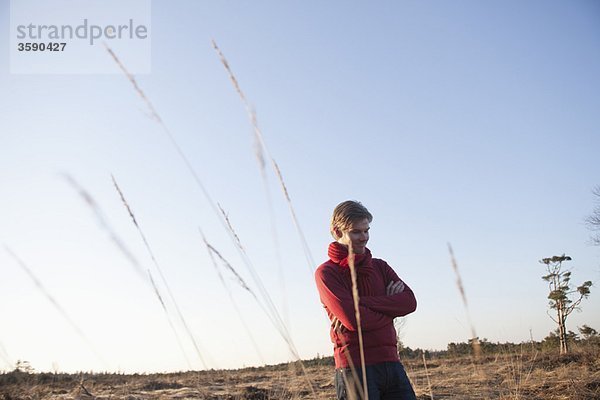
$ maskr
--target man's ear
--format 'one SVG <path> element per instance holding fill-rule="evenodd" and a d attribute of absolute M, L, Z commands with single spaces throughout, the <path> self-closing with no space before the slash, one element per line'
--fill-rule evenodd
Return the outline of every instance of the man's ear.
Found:
<path fill-rule="evenodd" d="M 343 235 L 342 231 L 339 227 L 335 227 L 333 230 L 334 235 L 336 239 L 338 239 L 342 237 Z"/>

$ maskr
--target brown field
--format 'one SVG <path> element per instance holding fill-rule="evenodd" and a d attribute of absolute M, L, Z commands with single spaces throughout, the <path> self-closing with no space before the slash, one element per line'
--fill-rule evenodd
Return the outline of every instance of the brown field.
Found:
<path fill-rule="evenodd" d="M 223 399 L 227 400 L 244 399 L 258 400 L 273 399 L 334 399 L 333 366 L 329 364 L 330 359 L 306 361 L 305 365 L 314 389 L 313 394 L 299 365 L 294 363 L 246 369 L 156 374 L 66 374 L 14 372 L 0 375 L 0 400 L 29 399 L 122 399 L 126 400 L 149 399 Z M 422 360 L 405 360 L 404 363 L 419 399 L 431 399 L 428 378 L 434 399 L 566 399 L 581 400 L 600 399 L 600 357 L 597 351 L 580 351 L 564 356 L 548 353 L 487 355 L 477 362 L 470 357 L 427 359 L 427 373 Z"/>

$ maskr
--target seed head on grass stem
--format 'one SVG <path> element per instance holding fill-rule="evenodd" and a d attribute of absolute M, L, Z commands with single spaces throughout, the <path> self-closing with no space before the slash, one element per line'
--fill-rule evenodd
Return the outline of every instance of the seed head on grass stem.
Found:
<path fill-rule="evenodd" d="M 215 258 L 215 256 L 219 257 L 223 264 L 236 278 L 237 283 L 245 290 L 249 292 L 258 303 L 261 308 L 263 308 L 253 291 L 248 286 L 243 279 L 231 265 L 228 261 L 224 259 L 221 255 L 213 246 L 209 244 L 201 230 L 200 231 L 201 235 L 207 249 L 209 256 L 221 283 L 227 292 L 230 300 L 246 332 L 252 343 L 256 353 L 263 364 L 265 363 L 263 356 L 254 338 L 254 336 L 248 325 L 233 296 L 231 288 L 227 285 Z"/>
<path fill-rule="evenodd" d="M 277 176 L 283 193 L 287 202 L 292 218 L 295 227 L 300 238 L 307 262 L 309 270 L 312 276 L 315 263 L 309 248 L 304 234 L 301 228 L 281 172 L 274 158 L 270 155 L 261 130 L 258 125 L 256 114 L 253 107 L 251 107 L 243 91 L 242 91 L 238 81 L 233 73 L 227 60 L 213 39 L 212 44 L 229 76 L 231 82 L 243 103 L 254 131 L 255 139 L 256 156 L 259 162 L 263 179 L 266 180 L 265 162 L 264 159 L 267 158 L 271 161 L 271 165 Z"/>
<path fill-rule="evenodd" d="M 250 292 L 261 309 L 266 315 L 287 345 L 294 359 L 299 362 L 306 382 L 310 389 L 313 397 L 317 398 L 312 381 L 307 371 L 291 336 L 281 316 L 275 307 L 269 294 L 264 287 L 262 282 L 252 267 L 251 271 L 255 282 L 259 286 L 262 302 L 254 292 L 245 282 L 233 267 L 213 246 L 209 244 L 201 230 L 200 233 L 206 246 L 210 253 L 215 255 L 222 261 L 229 271 L 233 273 L 241 287 Z M 214 264 L 215 262 L 214 257 L 210 256 Z M 243 254 L 247 257 L 244 250 Z M 230 223 L 230 228 L 233 229 Z"/>
<path fill-rule="evenodd" d="M 91 195 L 69 175 L 65 174 L 64 176 L 67 181 L 80 195 L 85 202 L 91 209 L 94 213 L 99 224 L 109 235 L 112 242 L 125 257 L 143 281 L 150 284 L 160 303 L 167 317 L 169 324 L 174 332 L 178 342 L 181 351 L 185 353 L 170 317 L 169 314 L 159 290 L 155 283 L 149 270 L 145 272 L 140 263 L 107 221 L 100 207 Z M 122 193 L 116 184 L 116 180 L 113 180 L 130 215 L 133 219 L 137 227 L 139 227 L 131 209 L 126 202 Z M 206 363 L 201 355 L 199 350 L 197 349 L 199 357 L 204 367 L 207 368 Z M 147 275 L 151 278 L 146 280 Z M 187 361 L 187 356 L 184 357 Z"/>
<path fill-rule="evenodd" d="M 140 278 L 144 280 L 147 278 L 143 268 L 137 259 L 108 223 L 100 207 L 91 195 L 71 176 L 67 174 L 63 174 L 64 178 L 71 187 L 76 190 L 86 204 L 93 212 L 100 227 L 106 232 L 113 243 L 128 261 Z"/>
<path fill-rule="evenodd" d="M 179 319 L 195 349 L 196 353 L 204 368 L 208 368 L 207 364 L 203 355 L 204 351 L 202 351 L 191 330 L 181 310 L 157 260 L 153 251 L 134 214 L 132 209 L 126 199 L 114 176 L 111 175 L 113 184 L 117 192 L 145 246 L 145 247 L 151 258 L 155 267 L 158 272 L 162 282 L 166 288 L 170 298 L 177 312 Z M 181 350 L 188 365 L 191 368 L 187 355 L 181 344 L 179 335 L 172 322 L 170 315 L 166 306 L 150 272 L 148 270 L 148 275 L 157 296 L 167 316 L 169 323 Z"/>
<path fill-rule="evenodd" d="M 467 299 L 462 280 L 454 254 L 452 247 L 449 243 L 447 244 L 451 260 L 451 264 L 454 271 L 456 275 L 456 283 L 461 296 L 467 317 L 471 330 L 472 338 L 471 343 L 474 353 L 476 359 L 479 359 L 481 355 L 481 346 L 473 323 L 470 316 Z"/>

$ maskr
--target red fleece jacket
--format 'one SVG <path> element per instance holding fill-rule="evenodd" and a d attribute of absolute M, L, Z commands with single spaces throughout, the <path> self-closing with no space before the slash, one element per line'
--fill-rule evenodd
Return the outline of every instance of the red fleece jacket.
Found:
<path fill-rule="evenodd" d="M 416 310 L 416 300 L 412 291 L 406 284 L 403 292 L 390 296 L 386 295 L 386 287 L 391 281 L 396 282 L 400 279 L 390 266 L 383 260 L 372 258 L 373 274 L 370 278 L 373 296 L 361 296 L 359 305 L 365 357 L 365 364 L 370 365 L 388 361 L 398 361 L 396 332 L 392 322 L 394 318 L 406 315 Z M 329 260 L 318 267 L 315 273 L 316 282 L 321 301 L 331 321 L 335 316 L 343 325 L 340 332 L 336 332 L 331 327 L 330 334 L 334 347 L 334 356 L 336 368 L 346 368 L 350 366 L 347 354 L 351 357 L 354 366 L 360 366 L 360 359 L 358 335 L 352 291 L 352 286 L 349 274 L 344 273 L 341 266 Z"/>

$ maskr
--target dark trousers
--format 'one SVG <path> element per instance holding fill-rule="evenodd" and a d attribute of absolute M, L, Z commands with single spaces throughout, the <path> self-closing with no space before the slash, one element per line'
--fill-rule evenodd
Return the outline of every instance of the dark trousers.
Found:
<path fill-rule="evenodd" d="M 377 364 L 366 366 L 367 386 L 369 400 L 416 400 L 415 394 L 403 366 L 400 362 L 386 362 Z M 335 381 L 337 400 L 360 400 L 364 397 L 361 389 L 362 385 L 362 370 L 356 367 L 356 375 L 355 377 L 350 368 L 336 369 Z"/>

